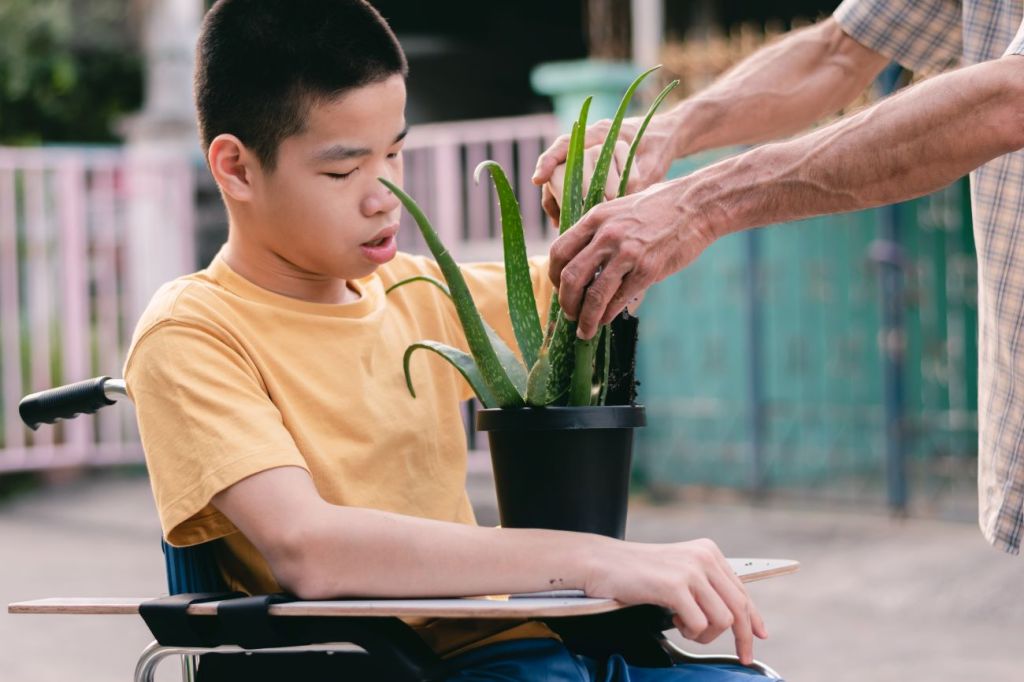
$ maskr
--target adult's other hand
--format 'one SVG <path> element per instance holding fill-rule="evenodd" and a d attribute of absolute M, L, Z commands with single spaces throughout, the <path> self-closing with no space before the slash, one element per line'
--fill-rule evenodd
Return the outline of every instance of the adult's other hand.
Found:
<path fill-rule="evenodd" d="M 669 113 L 653 117 L 641 141 L 634 159 L 626 189 L 628 195 L 663 180 L 676 154 L 675 134 L 678 126 Z M 540 156 L 532 179 L 534 184 L 543 186 L 543 207 L 556 223 L 560 215 L 561 179 L 564 175 L 564 165 L 568 152 L 569 134 L 559 136 L 550 147 Z M 593 170 L 593 161 L 604 142 L 612 121 L 605 119 L 588 126 L 584 141 L 585 159 L 591 161 L 584 169 L 584 182 L 587 186 Z M 616 163 L 612 165 L 616 172 L 615 189 L 609 196 L 617 195 L 618 175 L 624 165 L 626 154 L 642 122 L 643 117 L 633 117 L 622 120 L 616 148 Z"/>

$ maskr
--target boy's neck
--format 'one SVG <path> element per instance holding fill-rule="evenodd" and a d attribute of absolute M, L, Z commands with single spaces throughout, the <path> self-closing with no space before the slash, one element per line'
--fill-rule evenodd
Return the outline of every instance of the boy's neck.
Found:
<path fill-rule="evenodd" d="M 232 237 L 231 233 L 220 255 L 233 271 L 250 282 L 264 289 L 280 295 L 308 302 L 327 304 L 344 304 L 359 300 L 360 294 L 350 286 L 347 280 L 334 278 L 305 271 L 275 253 L 249 246 Z"/>

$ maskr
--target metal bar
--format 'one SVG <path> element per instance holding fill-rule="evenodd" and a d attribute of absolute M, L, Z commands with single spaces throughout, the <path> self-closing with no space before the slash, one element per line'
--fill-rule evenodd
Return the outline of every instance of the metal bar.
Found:
<path fill-rule="evenodd" d="M 745 289 L 747 309 L 746 314 L 746 323 L 748 359 L 747 372 L 748 406 L 747 425 L 751 462 L 750 486 L 755 497 L 762 497 L 767 489 L 767 471 L 764 448 L 765 438 L 765 417 L 763 343 L 764 339 L 762 311 L 760 230 L 749 230 L 744 233 L 744 252 L 746 263 L 746 276 Z"/>
<path fill-rule="evenodd" d="M 88 255 L 85 231 L 86 207 L 84 181 L 85 170 L 80 159 L 72 158 L 60 164 L 57 170 L 58 190 L 54 197 L 57 203 L 59 226 L 56 246 L 60 254 L 60 270 L 57 280 L 62 283 L 60 302 L 61 323 L 60 346 L 62 365 L 61 382 L 79 381 L 86 378 L 90 371 L 88 365 L 88 350 L 90 343 L 87 269 Z M 64 424 L 65 439 L 82 447 L 91 443 L 92 424 L 86 420 L 72 420 Z"/>
<path fill-rule="evenodd" d="M 95 169 L 90 195 L 91 213 L 94 217 L 93 238 L 92 278 L 95 283 L 96 333 L 98 365 L 91 369 L 91 374 L 111 374 L 120 366 L 122 354 L 122 342 L 119 326 L 118 299 L 117 239 L 116 228 L 117 214 L 115 192 L 115 168 Z M 120 424 L 123 417 L 118 411 L 102 410 L 97 414 L 100 444 L 113 443 L 122 441 Z"/>
<path fill-rule="evenodd" d="M 905 425 L 905 382 L 904 369 L 906 341 L 904 311 L 904 274 L 905 256 L 901 244 L 901 226 L 900 205 L 894 204 L 878 209 L 878 228 L 879 238 L 876 248 L 882 253 L 879 259 L 882 314 L 881 340 L 882 344 L 886 443 L 886 476 L 888 501 L 891 513 L 898 515 L 906 515 L 908 502 L 907 463 L 907 435 Z M 899 86 L 902 68 L 892 63 L 879 77 L 878 85 L 885 94 L 893 93 Z"/>
<path fill-rule="evenodd" d="M 41 390 L 53 386 L 53 378 L 50 370 L 51 354 L 51 339 L 50 330 L 52 310 L 50 241 L 45 192 L 46 177 L 44 168 L 34 168 L 24 174 L 26 190 L 26 218 L 25 222 L 26 254 L 26 279 L 28 286 L 26 300 L 28 308 L 29 332 L 28 344 L 31 351 L 29 357 L 30 386 L 32 390 Z M 42 429 L 34 434 L 33 442 L 39 449 L 40 456 L 44 455 L 43 447 L 53 444 L 53 429 Z"/>
<path fill-rule="evenodd" d="M 4 448 L 20 448 L 24 446 L 24 430 L 16 407 L 23 393 L 20 346 L 21 328 L 21 316 L 18 253 L 18 231 L 15 184 L 15 171 L 10 168 L 1 168 L 0 173 L 0 332 L 2 336 L 2 348 L 0 352 L 2 374 L 4 442 Z"/>

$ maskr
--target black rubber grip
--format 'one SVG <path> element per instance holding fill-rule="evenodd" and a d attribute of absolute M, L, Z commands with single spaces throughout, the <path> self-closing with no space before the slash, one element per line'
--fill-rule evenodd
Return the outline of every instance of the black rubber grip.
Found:
<path fill-rule="evenodd" d="M 60 420 L 72 419 L 82 413 L 93 413 L 105 406 L 116 403 L 105 396 L 104 385 L 111 377 L 103 376 L 34 393 L 22 399 L 19 405 L 19 413 L 24 423 L 34 431 L 43 423 L 52 424 Z"/>

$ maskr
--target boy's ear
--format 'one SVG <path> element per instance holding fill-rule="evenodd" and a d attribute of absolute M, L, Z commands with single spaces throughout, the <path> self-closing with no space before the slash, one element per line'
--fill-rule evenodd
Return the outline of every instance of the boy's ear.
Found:
<path fill-rule="evenodd" d="M 207 157 L 211 172 L 220 189 L 235 200 L 246 202 L 252 200 L 254 174 L 259 164 L 258 158 L 235 136 L 230 134 L 221 134 L 214 138 L 209 147 Z"/>

